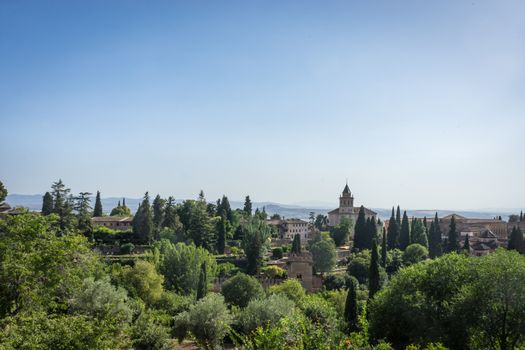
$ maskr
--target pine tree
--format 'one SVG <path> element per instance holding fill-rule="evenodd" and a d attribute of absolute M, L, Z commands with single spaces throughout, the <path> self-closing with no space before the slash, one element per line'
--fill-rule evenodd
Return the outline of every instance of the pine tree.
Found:
<path fill-rule="evenodd" d="M 443 252 L 443 245 L 437 212 L 436 211 L 435 217 L 430 227 L 429 232 L 428 238 L 429 244 L 429 255 L 431 259 L 441 256 Z"/>
<path fill-rule="evenodd" d="M 203 190 L 200 190 L 198 197 L 198 201 L 200 202 L 204 202 L 205 203 L 206 201 L 205 196 Z"/>
<path fill-rule="evenodd" d="M 246 214 L 244 215 L 251 216 L 252 214 L 252 203 L 249 196 L 246 196 L 244 205 L 243 212 Z"/>
<path fill-rule="evenodd" d="M 398 204 L 396 214 L 396 221 L 398 224 L 400 228 L 401 226 L 401 220 L 400 207 Z"/>
<path fill-rule="evenodd" d="M 470 252 L 470 247 L 469 236 L 470 235 L 466 234 L 464 243 L 463 248 L 463 249 L 468 255 Z"/>
<path fill-rule="evenodd" d="M 91 207 L 89 195 L 90 197 L 91 193 L 87 192 L 80 192 L 78 196 L 74 198 L 75 202 L 74 205 L 74 209 L 77 213 L 78 222 L 78 226 L 77 226 L 79 230 L 85 233 L 89 232 L 91 229 L 91 218 L 90 213 Z"/>
<path fill-rule="evenodd" d="M 100 192 L 101 191 L 97 191 L 94 209 L 93 216 L 95 217 L 99 217 L 103 216 L 103 209 L 101 201 Z"/>
<path fill-rule="evenodd" d="M 198 284 L 197 288 L 196 299 L 199 300 L 205 297 L 207 293 L 207 277 L 206 266 L 206 262 L 203 262 L 201 266 L 201 267 Z"/>
<path fill-rule="evenodd" d="M 41 213 L 43 216 L 51 214 L 53 211 L 53 198 L 49 192 L 46 192 L 44 196 L 43 197 L 43 201 Z"/>
<path fill-rule="evenodd" d="M 511 250 L 515 250 L 519 252 L 525 252 L 525 245 L 524 238 L 523 234 L 520 229 L 515 226 L 514 226 L 511 233 L 508 243 L 508 249 Z"/>
<path fill-rule="evenodd" d="M 392 214 L 390 218 L 387 233 L 387 245 L 389 250 L 391 250 L 399 247 L 399 226 L 395 218 L 394 213 L 394 206 L 392 209 Z"/>
<path fill-rule="evenodd" d="M 164 219 L 164 214 L 166 202 L 165 200 L 161 198 L 159 194 L 158 193 L 153 202 L 153 217 L 152 219 L 156 236 L 158 236 L 158 232 L 159 232 L 162 226 Z"/>
<path fill-rule="evenodd" d="M 301 237 L 299 234 L 295 234 L 293 239 L 292 244 L 291 253 L 294 254 L 301 254 Z"/>
<path fill-rule="evenodd" d="M 3 203 L 8 194 L 8 192 L 3 183 L 0 180 L 0 204 Z"/>
<path fill-rule="evenodd" d="M 175 208 L 175 202 L 174 198 L 170 196 L 168 200 L 164 209 L 164 220 L 162 226 L 165 227 L 169 228 L 173 230 L 178 230 L 181 228 L 181 224 Z"/>
<path fill-rule="evenodd" d="M 233 217 L 233 212 L 230 205 L 228 198 L 224 195 L 223 194 L 222 200 L 218 200 L 217 209 L 217 215 L 220 216 L 224 215 L 228 221 L 232 224 L 234 220 Z"/>
<path fill-rule="evenodd" d="M 355 226 L 354 233 L 354 237 L 353 248 L 358 250 L 367 249 L 367 245 L 366 241 L 367 237 L 367 226 L 364 208 L 365 207 L 361 206 L 359 211 L 357 220 Z"/>
<path fill-rule="evenodd" d="M 347 283 L 347 296 L 345 304 L 344 314 L 344 318 L 347 324 L 349 332 L 354 332 L 358 330 L 358 312 L 357 295 L 358 283 L 355 277 L 351 276 Z"/>
<path fill-rule="evenodd" d="M 410 228 L 409 221 L 405 210 L 404 212 L 401 227 L 399 241 L 399 245 L 401 250 L 405 250 L 408 245 L 410 245 L 411 241 L 410 232 Z"/>
<path fill-rule="evenodd" d="M 386 270 L 387 256 L 387 247 L 386 232 L 384 228 L 383 227 L 382 237 L 382 241 L 381 260 L 382 265 Z"/>
<path fill-rule="evenodd" d="M 456 227 L 455 217 L 453 214 L 452 216 L 449 228 L 448 237 L 447 252 L 455 252 L 459 251 L 458 233 Z"/>
<path fill-rule="evenodd" d="M 72 216 L 72 198 L 69 194 L 71 189 L 65 187 L 65 186 L 60 178 L 59 181 L 53 183 L 51 187 L 52 191 L 51 193 L 53 197 L 53 213 L 56 213 L 59 217 L 59 227 L 63 230 L 71 226 Z"/>
<path fill-rule="evenodd" d="M 379 263 L 378 251 L 377 246 L 377 242 L 374 238 L 372 245 L 371 259 L 369 271 L 369 297 L 370 299 L 379 291 L 380 287 Z"/>
<path fill-rule="evenodd" d="M 206 203 L 202 202 L 196 202 L 192 209 L 189 217 L 189 221 L 187 226 L 189 235 L 193 240 L 196 246 L 202 246 L 210 252 L 214 250 L 216 239 L 215 227 L 212 223 L 208 214 Z"/>

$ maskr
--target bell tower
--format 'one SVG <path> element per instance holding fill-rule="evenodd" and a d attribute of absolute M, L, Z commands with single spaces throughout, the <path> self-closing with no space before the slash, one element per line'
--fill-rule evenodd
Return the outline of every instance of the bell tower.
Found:
<path fill-rule="evenodd" d="M 348 184 L 347 182 L 343 190 L 342 194 L 339 199 L 340 200 L 339 211 L 341 213 L 349 213 L 353 212 L 352 210 L 354 203 L 354 198 L 349 188 Z"/>

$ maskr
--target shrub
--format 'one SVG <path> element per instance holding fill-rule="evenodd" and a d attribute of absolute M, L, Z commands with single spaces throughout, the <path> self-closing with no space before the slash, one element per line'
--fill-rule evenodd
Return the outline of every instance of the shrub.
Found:
<path fill-rule="evenodd" d="M 123 254 L 128 254 L 132 253 L 135 247 L 133 243 L 126 243 L 120 246 L 120 253 Z"/>
<path fill-rule="evenodd" d="M 158 312 L 146 311 L 140 315 L 133 325 L 131 332 L 132 342 L 135 350 L 167 350 L 172 348 L 169 343 L 170 336 L 169 321 L 169 316 Z"/>
<path fill-rule="evenodd" d="M 221 289 L 221 294 L 224 296 L 225 300 L 228 304 L 244 307 L 252 300 L 264 296 L 264 291 L 259 281 L 255 278 L 239 272 L 238 274 L 225 281 Z"/>
<path fill-rule="evenodd" d="M 190 307 L 189 311 L 184 312 L 175 317 L 175 329 L 180 341 L 185 337 L 188 331 L 192 333 L 199 345 L 205 348 L 218 348 L 226 334 L 228 333 L 230 325 L 232 321 L 232 317 L 221 295 L 215 293 L 211 293 Z"/>
<path fill-rule="evenodd" d="M 217 276 L 220 277 L 229 277 L 233 276 L 238 273 L 239 269 L 233 264 L 229 262 L 225 262 L 227 263 L 221 263 L 217 265 Z"/>
<path fill-rule="evenodd" d="M 121 271 L 117 273 L 115 277 L 129 292 L 131 296 L 141 298 L 147 305 L 152 305 L 159 300 L 163 292 L 163 285 L 164 277 L 157 272 L 154 265 L 148 261 L 138 260 L 133 267 L 127 266 L 122 267 Z"/>
<path fill-rule="evenodd" d="M 276 259 L 275 260 L 283 258 L 283 253 L 284 255 L 283 248 L 281 247 L 276 247 L 272 249 L 272 259 Z"/>
<path fill-rule="evenodd" d="M 323 286 L 324 286 L 326 290 L 335 290 L 344 289 L 346 286 L 346 278 L 344 275 L 340 274 L 335 274 L 327 276 L 326 276 L 323 281 Z"/>
<path fill-rule="evenodd" d="M 417 263 L 424 260 L 428 257 L 428 249 L 422 245 L 415 243 L 417 244 L 412 244 L 407 247 L 403 255 L 403 262 L 405 265 L 409 265 Z"/>
<path fill-rule="evenodd" d="M 264 299 L 256 299 L 251 301 L 241 312 L 239 316 L 238 323 L 239 327 L 246 333 L 254 331 L 257 327 L 269 325 L 274 325 L 283 317 L 291 315 L 295 312 L 295 306 L 293 301 L 282 295 L 273 294 Z"/>
<path fill-rule="evenodd" d="M 269 288 L 269 293 L 274 294 L 278 294 L 283 295 L 297 304 L 301 302 L 301 300 L 306 296 L 305 291 L 303 287 L 300 282 L 296 279 L 288 279 L 281 283 L 274 285 Z"/>
<path fill-rule="evenodd" d="M 277 266 L 271 265 L 273 266 L 268 266 L 262 269 L 262 272 L 266 277 L 271 278 L 285 278 L 287 274 L 286 270 Z"/>

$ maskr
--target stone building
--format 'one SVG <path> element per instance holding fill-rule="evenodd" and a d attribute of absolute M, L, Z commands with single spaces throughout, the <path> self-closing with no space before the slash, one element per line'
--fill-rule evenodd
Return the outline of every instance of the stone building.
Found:
<path fill-rule="evenodd" d="M 104 226 L 114 230 L 127 230 L 132 229 L 132 223 L 133 217 L 106 216 L 101 217 L 94 217 L 90 220 L 93 226 Z"/>
<path fill-rule="evenodd" d="M 457 214 L 451 214 L 439 219 L 439 225 L 444 237 L 447 235 L 452 217 L 454 216 L 457 230 L 463 238 L 468 232 L 470 237 L 478 237 L 483 233 L 488 230 L 494 234 L 499 240 L 507 240 L 508 236 L 508 223 L 502 220 L 496 219 L 485 219 L 467 218 Z"/>
<path fill-rule="evenodd" d="M 277 219 L 273 220 L 268 220 L 267 223 L 272 226 L 276 228 L 281 239 L 292 239 L 297 234 L 301 235 L 301 240 L 305 241 L 309 238 L 310 230 L 309 223 L 303 220 L 297 219 Z"/>
<path fill-rule="evenodd" d="M 353 224 L 355 225 L 359 213 L 360 207 L 354 207 L 354 198 L 347 184 L 346 184 L 343 190 L 342 194 L 339 198 L 339 207 L 329 212 L 328 213 L 328 225 L 332 227 L 337 225 L 341 222 L 342 218 L 346 217 L 352 220 Z M 364 208 L 366 218 L 376 218 L 377 213 L 367 208 Z"/>

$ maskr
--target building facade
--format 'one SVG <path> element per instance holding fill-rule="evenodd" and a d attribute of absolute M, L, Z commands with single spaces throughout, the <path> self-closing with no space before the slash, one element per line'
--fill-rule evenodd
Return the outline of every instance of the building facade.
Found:
<path fill-rule="evenodd" d="M 339 224 L 343 218 L 349 218 L 355 226 L 359 212 L 360 207 L 354 207 L 354 198 L 347 184 L 346 184 L 340 197 L 339 198 L 339 207 L 329 212 L 328 213 L 328 225 L 332 227 Z M 376 218 L 377 213 L 367 208 L 364 208 L 366 218 Z"/>
<path fill-rule="evenodd" d="M 266 223 L 276 228 L 278 232 L 279 238 L 284 239 L 293 239 L 296 234 L 300 234 L 301 240 L 305 241 L 309 238 L 310 234 L 310 227 L 309 223 L 303 220 L 297 219 L 278 219 L 274 220 L 270 220 Z"/>
<path fill-rule="evenodd" d="M 132 223 L 133 217 L 106 216 L 101 217 L 93 217 L 91 220 L 93 226 L 104 226 L 111 229 L 116 230 L 128 230 L 132 229 Z"/>

